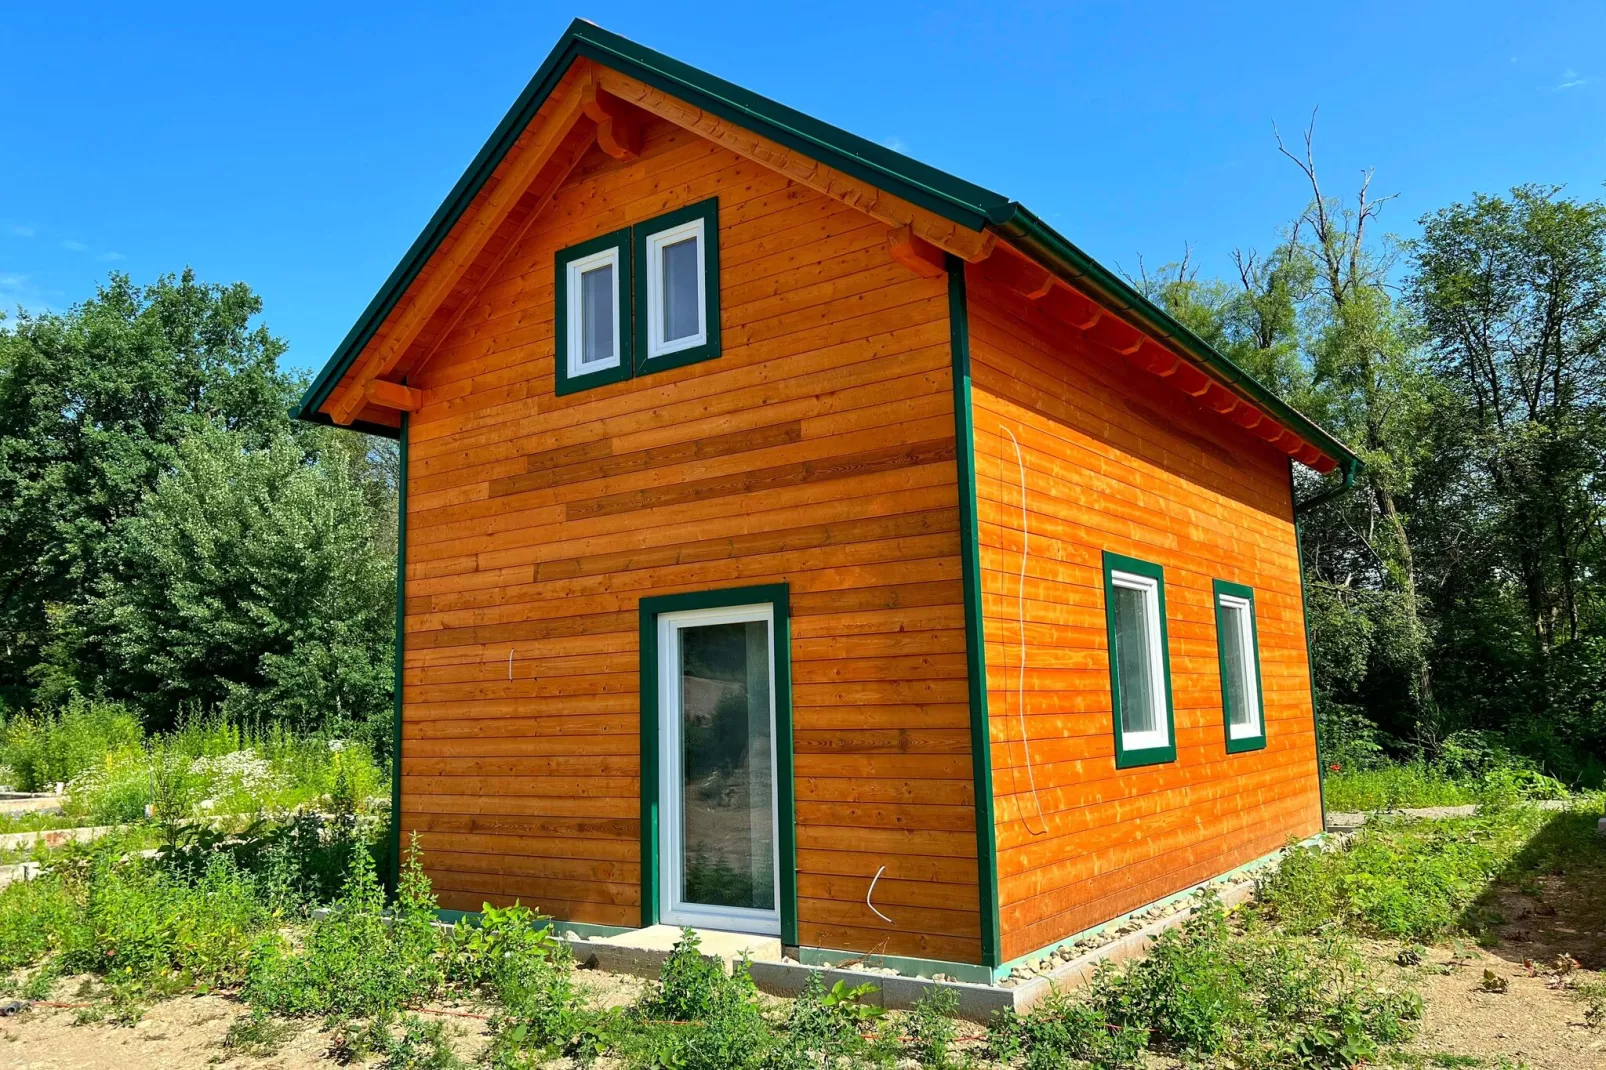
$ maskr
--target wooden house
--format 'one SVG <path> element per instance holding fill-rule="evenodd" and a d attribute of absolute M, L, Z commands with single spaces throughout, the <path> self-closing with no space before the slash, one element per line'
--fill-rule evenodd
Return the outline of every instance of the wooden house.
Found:
<path fill-rule="evenodd" d="M 403 562 L 398 579 L 397 830 L 416 837 L 443 907 L 464 911 L 519 899 L 590 935 L 661 923 L 771 934 L 808 963 L 873 954 L 902 970 L 987 980 L 1083 931 L 1317 832 L 1323 823 L 1291 465 L 1354 477 L 1354 454 L 1018 204 L 583 22 L 574 22 L 306 393 L 299 416 L 401 439 Z"/>

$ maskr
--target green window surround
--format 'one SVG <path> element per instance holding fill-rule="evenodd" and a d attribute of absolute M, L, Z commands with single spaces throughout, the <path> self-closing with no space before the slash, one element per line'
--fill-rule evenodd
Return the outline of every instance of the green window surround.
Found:
<path fill-rule="evenodd" d="M 626 228 L 559 251 L 555 254 L 554 293 L 555 393 L 561 396 L 595 386 L 627 380 L 632 374 L 631 230 Z"/>
<path fill-rule="evenodd" d="M 721 353 L 719 294 L 718 198 L 710 198 L 557 252 L 554 265 L 555 393 L 560 395 L 715 358 Z"/>
<path fill-rule="evenodd" d="M 639 651 L 641 790 L 641 926 L 646 927 L 659 923 L 661 896 L 660 819 L 660 744 L 662 737 L 659 702 L 659 615 L 766 604 L 771 607 L 773 652 L 774 736 L 778 901 L 782 944 L 798 945 L 792 696 L 790 669 L 789 585 L 783 583 L 645 597 L 639 602 Z"/>
<path fill-rule="evenodd" d="M 1161 566 L 1106 551 L 1102 554 L 1112 696 L 1112 714 L 1116 767 L 1123 768 L 1174 761 L 1177 755 L 1167 631 L 1164 574 Z"/>
<path fill-rule="evenodd" d="M 1250 587 L 1217 579 L 1213 583 L 1213 598 L 1217 628 L 1218 650 L 1223 702 L 1223 724 L 1226 752 L 1237 753 L 1262 749 L 1267 745 L 1254 590 Z"/>
<path fill-rule="evenodd" d="M 720 353 L 718 199 L 710 198 L 633 226 L 636 376 L 716 358 Z"/>

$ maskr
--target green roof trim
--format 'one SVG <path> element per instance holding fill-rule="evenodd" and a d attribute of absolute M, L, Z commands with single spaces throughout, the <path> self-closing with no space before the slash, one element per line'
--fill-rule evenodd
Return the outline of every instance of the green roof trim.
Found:
<path fill-rule="evenodd" d="M 1159 341 L 1170 343 L 1265 407 L 1272 416 L 1341 464 L 1357 460 L 1350 450 L 1015 201 L 759 95 L 577 18 L 569 27 L 309 387 L 295 410 L 296 418 L 316 420 L 320 408 L 515 142 L 576 58 L 589 58 L 866 182 L 971 230 L 992 230 Z"/>

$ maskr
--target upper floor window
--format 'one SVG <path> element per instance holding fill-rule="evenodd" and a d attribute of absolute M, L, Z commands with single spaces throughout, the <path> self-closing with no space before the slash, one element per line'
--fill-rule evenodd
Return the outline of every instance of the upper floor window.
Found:
<path fill-rule="evenodd" d="M 555 390 L 558 395 L 719 356 L 718 201 L 710 199 L 558 252 L 554 279 L 556 356 Z"/>
<path fill-rule="evenodd" d="M 684 365 L 719 356 L 718 199 L 708 199 L 634 226 L 635 252 L 639 275 L 636 286 L 637 316 L 637 374 Z"/>
<path fill-rule="evenodd" d="M 648 343 L 646 357 L 650 360 L 706 342 L 705 314 L 704 221 L 699 218 L 647 236 L 645 247 L 646 261 Z"/>
<path fill-rule="evenodd" d="M 1174 760 L 1176 756 L 1169 667 L 1163 570 L 1158 565 L 1106 552 L 1104 558 L 1106 607 L 1117 767 L 1125 767 Z"/>
<path fill-rule="evenodd" d="M 558 252 L 554 276 L 556 392 L 561 395 L 589 386 L 631 377 L 630 232 L 627 228 Z"/>
<path fill-rule="evenodd" d="M 1218 580 L 1213 583 L 1216 612 L 1226 748 L 1230 753 L 1263 748 L 1266 743 L 1263 702 L 1260 684 L 1257 629 L 1253 588 Z"/>

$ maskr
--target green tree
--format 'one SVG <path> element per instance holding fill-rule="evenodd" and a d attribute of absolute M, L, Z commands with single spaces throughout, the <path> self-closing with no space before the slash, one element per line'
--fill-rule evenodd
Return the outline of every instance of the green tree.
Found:
<path fill-rule="evenodd" d="M 1423 367 L 1415 324 L 1394 299 L 1388 282 L 1395 252 L 1372 234 L 1386 200 L 1370 195 L 1371 172 L 1364 173 L 1351 205 L 1323 191 L 1313 154 L 1313 126 L 1304 132 L 1304 153 L 1295 155 L 1278 139 L 1279 150 L 1298 167 L 1311 189 L 1311 199 L 1291 229 L 1291 241 L 1312 267 L 1312 286 L 1300 308 L 1303 342 L 1313 383 L 1304 406 L 1356 449 L 1366 465 L 1359 494 L 1307 522 L 1302 530 L 1311 582 L 1332 588 L 1325 593 L 1370 618 L 1369 630 L 1345 624 L 1346 641 L 1362 630 L 1374 637 L 1367 675 L 1372 701 L 1392 708 L 1378 711 L 1397 735 L 1406 730 L 1431 747 L 1441 733 L 1429 653 L 1432 630 L 1422 594 L 1408 516 L 1401 504 L 1425 458 L 1423 429 L 1433 414 L 1433 383 Z"/>
<path fill-rule="evenodd" d="M 1598 562 L 1602 514 L 1601 476 L 1606 474 L 1606 205 L 1561 198 L 1559 187 L 1523 186 L 1502 197 L 1478 196 L 1425 216 L 1408 287 L 1430 335 L 1438 373 L 1463 402 L 1457 415 L 1466 420 L 1466 434 L 1456 443 L 1489 491 L 1491 542 L 1497 564 L 1518 581 L 1535 641 L 1544 652 L 1577 637 L 1593 600 L 1586 586 L 1592 562 Z"/>
<path fill-rule="evenodd" d="M 1439 407 L 1433 432 L 1435 469 L 1419 486 L 1421 530 L 1437 580 L 1437 614 L 1444 623 L 1438 659 L 1453 676 L 1453 703 L 1467 725 L 1501 730 L 1566 776 L 1577 769 L 1581 754 L 1606 744 L 1606 604 L 1600 583 L 1606 554 L 1606 204 L 1565 198 L 1557 187 L 1521 186 L 1502 197 L 1480 195 L 1425 216 L 1406 288 L 1428 334 L 1434 371 L 1449 402 Z"/>
<path fill-rule="evenodd" d="M 394 610 L 393 529 L 387 532 L 348 451 L 329 442 L 352 437 L 338 430 L 280 434 L 263 447 L 242 432 L 208 428 L 181 442 L 173 469 L 160 477 L 135 514 L 119 521 L 113 534 L 116 560 L 72 620 L 79 641 L 103 669 L 94 684 L 105 693 L 141 706 L 151 726 L 167 726 L 185 709 L 220 708 L 244 719 L 274 718 L 304 729 L 356 730 L 388 712 L 392 685 L 391 634 Z"/>
<path fill-rule="evenodd" d="M 65 608 L 80 604 L 107 570 L 108 533 L 116 523 L 134 513 L 145 494 L 175 461 L 179 442 L 199 428 L 216 423 L 259 445 L 284 429 L 294 386 L 276 366 L 284 344 L 253 323 L 261 303 L 246 285 L 201 285 L 189 270 L 140 289 L 116 274 L 89 300 L 61 314 L 22 315 L 0 334 L 0 700 L 19 706 L 32 700 L 32 682 Z"/>

